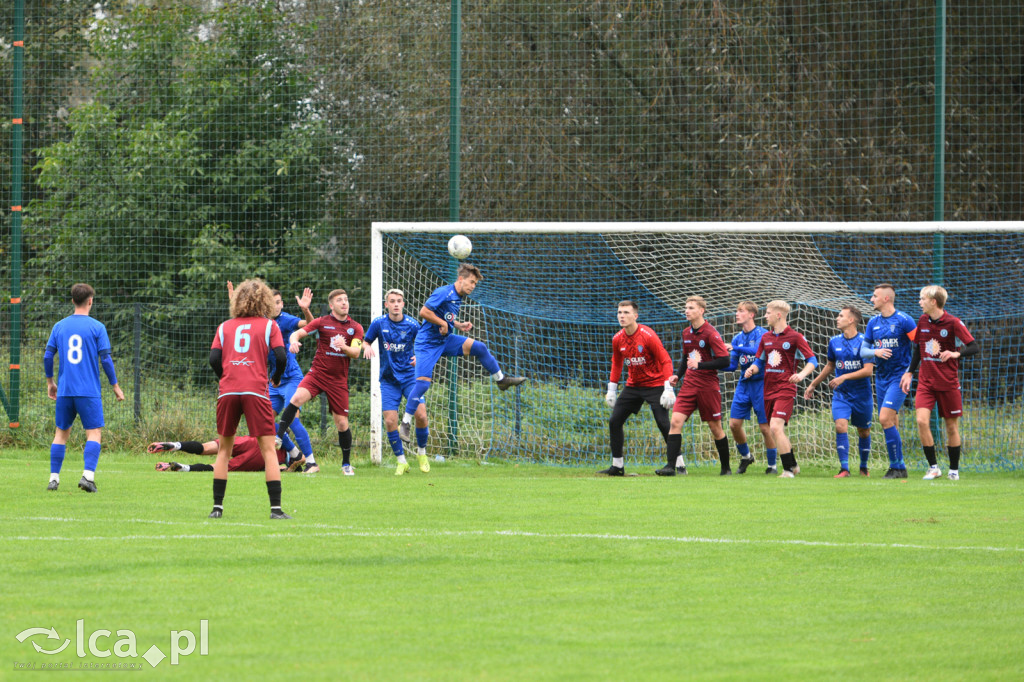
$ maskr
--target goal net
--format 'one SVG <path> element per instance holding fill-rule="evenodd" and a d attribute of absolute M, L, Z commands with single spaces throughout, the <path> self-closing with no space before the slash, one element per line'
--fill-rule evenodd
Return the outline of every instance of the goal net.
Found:
<path fill-rule="evenodd" d="M 501 393 L 475 358 L 444 359 L 435 369 L 433 386 L 427 395 L 431 456 L 494 457 L 572 466 L 595 466 L 609 461 L 608 410 L 603 399 L 610 372 L 611 338 L 620 329 L 615 316 L 619 300 L 630 299 L 639 304 L 639 321 L 655 329 L 676 364 L 679 360 L 686 298 L 697 293 L 708 301 L 706 317 L 729 343 L 736 331 L 735 312 L 738 301 L 752 300 L 762 307 L 770 299 L 784 299 L 794 307 L 788 323 L 805 335 L 824 366 L 828 339 L 838 333 L 835 318 L 842 306 L 855 305 L 868 320 L 874 313 L 869 300 L 875 283 L 892 282 L 897 289 L 897 307 L 917 319 L 919 288 L 942 276 L 951 297 L 946 309 L 962 318 L 982 344 L 982 355 L 961 365 L 966 413 L 961 425 L 965 456 L 963 468 L 1015 468 L 1024 464 L 1018 423 L 1024 414 L 1019 353 L 1004 351 L 1024 323 L 1024 313 L 1005 307 L 1006 293 L 1020 291 L 1024 236 L 1002 224 L 988 224 L 989 232 L 956 233 L 964 224 L 943 224 L 949 232 L 936 241 L 936 224 L 723 224 L 693 223 L 595 224 L 410 223 L 373 225 L 371 299 L 374 316 L 381 314 L 383 292 L 393 287 L 405 291 L 406 313 L 414 317 L 433 289 L 454 281 L 457 262 L 449 256 L 445 244 L 454 233 L 468 234 L 474 245 L 469 261 L 481 268 L 484 278 L 462 307 L 461 318 L 474 324 L 469 336 L 485 342 L 506 373 L 527 376 L 526 384 Z M 803 398 L 801 389 L 788 431 L 799 461 L 825 464 L 837 462 L 827 383 L 809 401 Z M 646 407 L 626 423 L 626 466 L 651 466 L 664 461 L 665 446 Z M 710 433 L 695 414 L 683 428 L 683 452 L 689 464 L 718 463 Z M 910 396 L 900 416 L 907 462 L 924 466 Z M 371 450 L 375 462 L 392 454 L 382 443 L 379 387 L 374 366 L 371 400 Z M 888 462 L 877 418 L 873 427 L 872 467 L 884 469 Z M 752 454 L 763 464 L 765 449 L 755 420 L 745 426 Z M 723 406 L 726 417 L 739 374 L 721 372 Z"/>

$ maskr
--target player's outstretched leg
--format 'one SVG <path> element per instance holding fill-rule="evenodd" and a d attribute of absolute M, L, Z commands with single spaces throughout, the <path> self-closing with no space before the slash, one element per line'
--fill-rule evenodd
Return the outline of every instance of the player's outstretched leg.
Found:
<path fill-rule="evenodd" d="M 525 377 L 518 377 L 505 375 L 500 368 L 499 364 L 487 348 L 485 344 L 477 340 L 473 340 L 469 350 L 470 355 L 478 358 L 481 364 L 497 383 L 498 390 L 505 391 L 512 387 L 520 385 L 525 381 Z"/>

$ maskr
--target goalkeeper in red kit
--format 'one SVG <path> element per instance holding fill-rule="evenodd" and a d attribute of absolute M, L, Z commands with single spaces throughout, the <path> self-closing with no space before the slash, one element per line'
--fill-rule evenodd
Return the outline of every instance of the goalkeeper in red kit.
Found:
<path fill-rule="evenodd" d="M 648 327 L 637 323 L 639 309 L 634 301 L 626 300 L 619 302 L 617 316 L 621 329 L 612 339 L 612 366 L 605 402 L 613 409 L 609 422 L 612 465 L 599 473 L 611 476 L 624 476 L 624 437 L 623 425 L 630 416 L 639 412 L 645 402 L 649 405 L 663 438 L 667 438 L 670 420 L 668 410 L 675 400 L 674 391 L 667 385 L 672 373 L 671 359 L 656 333 Z M 628 371 L 627 387 L 616 397 L 617 389 L 624 363 Z"/>

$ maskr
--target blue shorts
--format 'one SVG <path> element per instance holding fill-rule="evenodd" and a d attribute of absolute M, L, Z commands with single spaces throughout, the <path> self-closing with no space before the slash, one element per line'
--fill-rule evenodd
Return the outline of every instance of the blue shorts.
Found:
<path fill-rule="evenodd" d="M 468 337 L 450 334 L 445 337 L 443 345 L 430 345 L 418 343 L 419 336 L 415 347 L 415 354 L 416 358 L 415 373 L 417 378 L 421 377 L 432 378 L 433 369 L 441 357 L 455 357 L 463 355 L 462 346 Z"/>
<path fill-rule="evenodd" d="M 765 411 L 763 394 L 764 382 L 760 381 L 753 382 L 745 381 L 740 381 L 736 388 L 730 411 L 730 419 L 748 420 L 752 408 L 760 425 L 767 423 L 768 419 Z"/>
<path fill-rule="evenodd" d="M 895 377 L 884 381 L 880 379 L 876 379 L 876 395 L 879 411 L 884 407 L 898 412 L 904 404 L 908 394 L 904 393 L 900 388 L 900 376 Z"/>
<path fill-rule="evenodd" d="M 871 424 L 873 408 L 871 400 L 863 401 L 852 401 L 838 395 L 833 395 L 832 404 L 831 408 L 833 421 L 840 419 L 847 419 L 849 423 L 858 428 L 870 428 Z"/>
<path fill-rule="evenodd" d="M 281 413 L 288 404 L 296 391 L 301 381 L 301 376 L 296 379 L 286 383 L 282 381 L 281 385 L 277 387 L 269 384 L 269 394 L 273 410 L 277 414 Z"/>
<path fill-rule="evenodd" d="M 103 403 L 101 397 L 87 397 L 68 396 L 56 398 L 55 419 L 57 428 L 63 430 L 69 430 L 78 416 L 84 429 L 95 429 L 104 427 Z"/>
<path fill-rule="evenodd" d="M 398 411 L 400 407 L 403 396 L 406 400 L 415 386 L 416 381 L 415 378 L 409 380 L 402 384 L 393 377 L 381 378 L 380 385 L 383 411 Z"/>

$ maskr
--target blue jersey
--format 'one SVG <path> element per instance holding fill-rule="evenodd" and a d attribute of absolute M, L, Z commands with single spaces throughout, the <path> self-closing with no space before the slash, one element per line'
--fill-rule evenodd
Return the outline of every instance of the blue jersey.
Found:
<path fill-rule="evenodd" d="M 87 315 L 71 315 L 58 322 L 52 329 L 46 348 L 52 355 L 59 358 L 57 384 L 58 390 L 57 397 L 102 397 L 99 374 L 99 362 L 101 355 L 109 355 L 111 347 L 106 328 L 102 323 Z"/>
<path fill-rule="evenodd" d="M 437 288 L 423 305 L 449 324 L 448 330 L 449 334 L 456 332 L 451 323 L 456 320 L 462 302 L 462 298 L 455 289 L 454 283 Z M 440 334 L 439 327 L 425 320 L 421 325 L 418 338 L 420 342 L 432 347 L 436 347 L 444 345 L 447 337 Z"/>
<path fill-rule="evenodd" d="M 864 334 L 859 333 L 852 338 L 847 338 L 842 334 L 832 337 L 829 342 L 827 355 L 828 361 L 834 363 L 836 377 L 861 370 L 865 364 L 874 363 L 874 358 L 863 359 L 860 354 L 861 348 L 865 341 Z M 836 396 L 855 403 L 866 402 L 870 405 L 872 398 L 871 381 L 869 377 L 849 380 L 841 384 L 835 391 Z"/>
<path fill-rule="evenodd" d="M 741 331 L 734 336 L 731 343 L 732 349 L 730 353 L 730 364 L 727 371 L 741 371 L 740 382 L 758 383 L 763 382 L 764 372 L 759 372 L 748 379 L 743 377 L 743 373 L 751 366 L 756 358 L 756 353 L 761 337 L 768 331 L 762 327 L 756 326 L 749 332 Z"/>
<path fill-rule="evenodd" d="M 412 362 L 414 355 L 414 343 L 421 326 L 414 318 L 404 314 L 401 321 L 394 321 L 386 314 L 373 320 L 364 336 L 364 343 L 371 343 L 379 338 L 378 346 L 380 359 L 380 376 L 382 380 L 393 378 L 402 385 L 417 378 L 416 369 Z"/>
<path fill-rule="evenodd" d="M 899 377 L 907 371 L 911 362 L 913 351 L 913 343 L 908 335 L 916 329 L 917 323 L 908 314 L 897 310 L 889 317 L 875 316 L 868 322 L 863 336 L 868 344 L 875 349 L 887 348 L 893 351 L 890 359 L 875 358 L 877 376 L 881 380 L 887 380 Z"/>
<path fill-rule="evenodd" d="M 288 348 L 288 339 L 293 332 L 305 325 L 306 321 L 283 311 L 275 320 L 283 336 L 287 358 L 286 367 L 281 379 L 282 385 L 303 379 L 302 371 L 295 356 Z M 270 352 L 268 363 L 268 371 L 271 377 L 276 371 L 276 359 L 274 354 Z"/>

